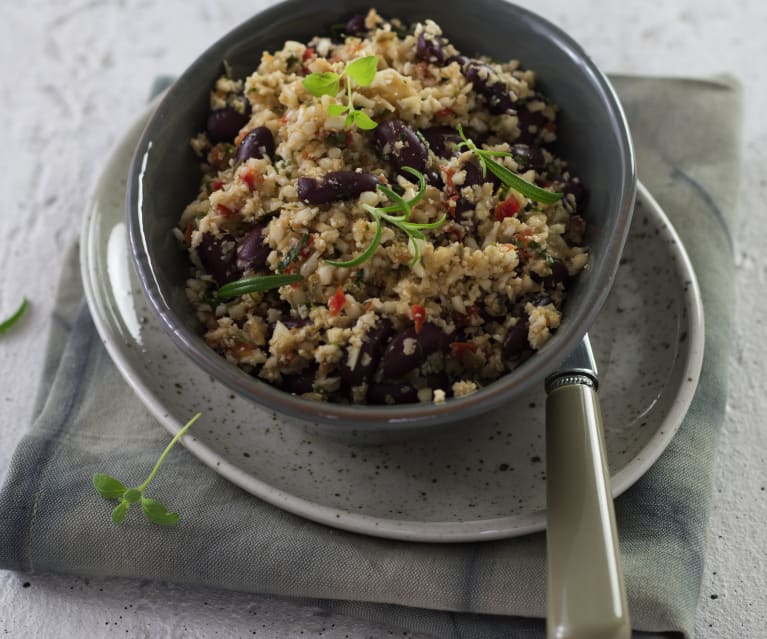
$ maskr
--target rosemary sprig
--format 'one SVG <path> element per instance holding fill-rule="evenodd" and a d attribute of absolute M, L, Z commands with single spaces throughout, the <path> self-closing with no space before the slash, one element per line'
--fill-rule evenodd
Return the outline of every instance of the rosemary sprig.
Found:
<path fill-rule="evenodd" d="M 445 214 L 437 221 L 429 223 L 415 223 L 409 221 L 412 209 L 423 198 L 426 188 L 425 175 L 411 167 L 403 167 L 403 170 L 418 178 L 419 187 L 415 197 L 407 201 L 394 191 L 383 184 L 379 184 L 377 188 L 394 203 L 384 207 L 374 207 L 368 204 L 362 204 L 363 208 L 374 218 L 376 225 L 375 233 L 373 239 L 365 251 L 352 260 L 346 261 L 324 260 L 329 264 L 336 267 L 349 268 L 360 265 L 369 259 L 379 246 L 382 232 L 382 221 L 385 221 L 404 232 L 409 237 L 409 242 L 412 247 L 413 257 L 410 263 L 411 267 L 417 263 L 420 258 L 420 249 L 417 240 L 426 240 L 422 230 L 439 228 L 446 220 Z M 390 215 L 393 213 L 402 213 L 399 215 Z"/>
<path fill-rule="evenodd" d="M 248 293 L 264 291 L 295 283 L 303 280 L 303 276 L 299 274 L 280 274 L 276 275 L 253 276 L 240 279 L 226 284 L 219 288 L 216 294 L 218 299 L 225 299 L 237 297 Z"/>
<path fill-rule="evenodd" d="M 559 201 L 565 194 L 550 191 L 542 188 L 525 180 L 491 158 L 496 157 L 511 157 L 512 153 L 506 152 L 481 149 L 470 139 L 466 137 L 460 124 L 457 128 L 462 141 L 453 148 L 458 149 L 465 146 L 476 154 L 482 168 L 483 178 L 488 170 L 501 180 L 506 188 L 512 188 L 532 200 L 543 203 L 553 203 Z"/>

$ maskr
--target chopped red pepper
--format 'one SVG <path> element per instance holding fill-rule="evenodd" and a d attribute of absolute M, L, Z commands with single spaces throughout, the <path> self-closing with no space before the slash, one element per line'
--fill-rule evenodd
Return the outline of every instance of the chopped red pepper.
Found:
<path fill-rule="evenodd" d="M 420 333 L 426 318 L 426 312 L 423 306 L 414 303 L 411 307 L 411 316 L 414 322 L 414 326 L 416 334 Z"/>
<path fill-rule="evenodd" d="M 224 185 L 224 184 L 223 180 L 219 179 L 213 179 L 210 184 L 211 188 L 211 192 L 214 192 L 220 190 Z"/>
<path fill-rule="evenodd" d="M 312 250 L 313 241 L 314 235 L 308 235 L 306 242 L 299 252 L 299 256 L 302 258 L 308 258 Z"/>
<path fill-rule="evenodd" d="M 307 47 L 303 53 L 302 55 L 302 59 L 304 62 L 315 55 L 315 51 L 313 47 Z"/>
<path fill-rule="evenodd" d="M 446 107 L 438 111 L 434 114 L 439 117 L 445 117 L 451 115 L 453 112 L 452 108 L 448 107 Z"/>
<path fill-rule="evenodd" d="M 450 346 L 453 356 L 460 356 L 468 352 L 476 352 L 477 348 L 477 344 L 473 342 L 452 342 Z"/>
<path fill-rule="evenodd" d="M 501 221 L 508 217 L 513 217 L 520 209 L 520 204 L 514 195 L 512 195 L 498 204 L 495 209 L 495 220 Z"/>
<path fill-rule="evenodd" d="M 337 316 L 341 311 L 346 303 L 346 298 L 343 289 L 339 286 L 336 290 L 333 296 L 329 299 L 328 305 L 330 312 L 330 316 Z"/>
<path fill-rule="evenodd" d="M 254 171 L 250 168 L 246 168 L 241 174 L 241 180 L 247 184 L 250 190 L 254 189 L 256 185 L 256 177 Z"/>
<path fill-rule="evenodd" d="M 233 215 L 234 213 L 232 210 L 223 204 L 219 203 L 216 207 L 218 213 L 221 215 L 225 217 L 229 217 Z"/>
<path fill-rule="evenodd" d="M 193 229 L 193 224 L 190 220 L 186 226 L 184 236 L 186 246 L 191 246 L 191 241 Z"/>

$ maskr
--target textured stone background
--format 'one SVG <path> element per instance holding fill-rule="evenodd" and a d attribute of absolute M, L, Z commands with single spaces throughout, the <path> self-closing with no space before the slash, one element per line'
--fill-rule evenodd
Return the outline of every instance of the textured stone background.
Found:
<path fill-rule="evenodd" d="M 152 76 L 179 73 L 212 41 L 268 3 L 227 0 L 120 1 L 78 0 L 12 2 L 0 0 L 0 94 L 2 102 L 0 249 L 0 316 L 7 316 L 25 294 L 33 304 L 23 323 L 0 341 L 0 477 L 4 472 L 16 443 L 29 422 L 43 354 L 53 294 L 64 250 L 77 235 L 88 195 L 113 144 L 144 106 Z M 744 162 L 740 194 L 740 227 L 736 230 L 737 318 L 730 368 L 731 387 L 727 418 L 721 441 L 707 559 L 697 627 L 699 637 L 766 637 L 767 620 L 767 568 L 765 564 L 767 497 L 764 361 L 767 354 L 764 326 L 767 299 L 761 295 L 767 280 L 765 205 L 767 201 L 767 100 L 767 5 L 759 0 L 671 0 L 663 4 L 601 0 L 519 0 L 572 34 L 606 72 L 697 76 L 727 71 L 737 76 L 745 87 Z M 0 571 L 0 631 L 11 637 L 105 637 L 117 634 L 135 637 L 391 637 L 386 629 L 268 598 L 128 580 L 90 580 L 50 575 L 27 576 Z"/>

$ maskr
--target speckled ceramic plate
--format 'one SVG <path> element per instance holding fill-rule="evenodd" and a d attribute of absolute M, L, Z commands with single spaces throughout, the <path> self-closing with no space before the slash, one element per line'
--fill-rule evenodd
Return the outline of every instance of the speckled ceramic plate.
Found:
<path fill-rule="evenodd" d="M 98 185 L 83 227 L 81 253 L 83 282 L 94 321 L 114 362 L 153 414 L 172 433 L 199 409 L 205 416 L 185 439 L 186 447 L 217 472 L 258 497 L 288 511 L 328 525 L 372 535 L 418 541 L 468 541 L 516 536 L 545 528 L 544 393 L 542 388 L 457 428 L 448 428 L 439 438 L 373 447 L 343 443 L 313 434 L 299 421 L 270 413 L 233 394 L 190 363 L 175 346 L 149 308 L 132 268 L 123 211 L 126 170 L 145 116 L 131 128 L 113 154 Z M 596 324 L 589 331 L 600 369 L 600 393 L 613 492 L 619 495 L 643 474 L 666 447 L 684 417 L 697 384 L 703 354 L 703 320 L 698 287 L 689 261 L 672 226 L 646 190 L 640 186 L 637 209 L 615 285 Z"/>

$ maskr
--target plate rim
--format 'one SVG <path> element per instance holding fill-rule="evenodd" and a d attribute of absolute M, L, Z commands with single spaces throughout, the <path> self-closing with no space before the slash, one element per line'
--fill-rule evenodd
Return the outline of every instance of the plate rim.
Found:
<path fill-rule="evenodd" d="M 226 458 L 220 456 L 191 433 L 182 442 L 187 449 L 212 470 L 257 498 L 298 516 L 335 528 L 350 532 L 403 541 L 448 543 L 481 541 L 508 538 L 546 530 L 546 509 L 504 517 L 464 521 L 405 521 L 356 513 L 316 503 L 277 488 L 239 468 Z M 702 298 L 693 266 L 681 240 L 662 208 L 641 181 L 637 185 L 637 200 L 641 199 L 659 220 L 675 246 L 676 272 L 689 274 L 689 286 L 684 296 L 688 329 L 687 348 L 679 352 L 680 363 L 675 367 L 684 372 L 682 379 L 692 380 L 678 387 L 675 398 L 656 432 L 641 451 L 641 456 L 636 456 L 610 478 L 613 497 L 619 496 L 645 474 L 671 442 L 686 415 L 697 387 L 702 366 L 705 336 Z M 112 361 L 145 406 L 168 432 L 175 435 L 183 425 L 163 403 L 159 395 L 146 385 L 121 348 L 124 341 L 115 332 L 102 308 L 108 306 L 100 300 L 95 274 L 93 242 L 94 224 L 100 203 L 98 194 L 104 190 L 104 184 L 114 180 L 110 171 L 120 153 L 132 149 L 146 121 L 158 102 L 157 97 L 136 119 L 113 148 L 91 194 L 80 231 L 80 272 L 86 299 L 96 329 Z M 181 356 L 181 352 L 173 343 L 173 350 Z"/>

